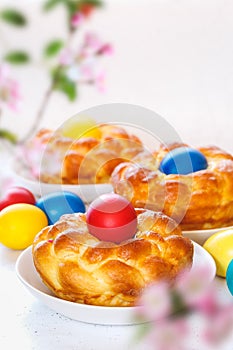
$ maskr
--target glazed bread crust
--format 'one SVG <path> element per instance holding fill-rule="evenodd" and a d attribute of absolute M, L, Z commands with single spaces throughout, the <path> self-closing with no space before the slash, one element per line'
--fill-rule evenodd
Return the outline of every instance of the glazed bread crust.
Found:
<path fill-rule="evenodd" d="M 79 303 L 104 306 L 132 306 L 136 304 L 138 298 L 146 286 L 156 281 L 164 279 L 172 282 L 183 269 L 188 269 L 192 266 L 193 254 L 193 244 L 189 239 L 182 236 L 180 229 L 174 221 L 163 214 L 143 209 L 136 209 L 138 222 L 137 234 L 133 239 L 123 242 L 119 245 L 113 243 L 100 241 L 88 232 L 85 213 L 64 215 L 55 225 L 44 228 L 36 237 L 33 246 L 33 258 L 35 266 L 42 280 L 55 295 L 63 299 Z"/>
<path fill-rule="evenodd" d="M 147 152 L 138 155 L 134 158 L 134 162 L 125 162 L 116 167 L 112 174 L 111 181 L 115 192 L 129 199 L 135 207 L 139 207 L 148 208 L 154 210 L 160 210 L 177 221 L 181 226 L 183 230 L 208 229 L 223 227 L 233 225 L 233 157 L 228 153 L 215 146 L 203 147 L 197 149 L 207 158 L 208 166 L 206 170 L 199 171 L 186 175 L 179 175 L 173 174 L 167 175 L 159 171 L 159 164 L 167 153 L 171 150 L 178 147 L 187 146 L 183 144 L 173 144 L 167 147 L 161 146 L 159 150 L 153 155 Z"/>
<path fill-rule="evenodd" d="M 108 183 L 112 172 L 115 167 L 122 162 L 132 159 L 136 154 L 142 151 L 143 146 L 140 140 L 134 135 L 130 134 L 122 127 L 111 124 L 102 124 L 98 126 L 99 138 L 82 136 L 76 140 L 63 136 L 58 132 L 46 129 L 40 130 L 33 140 L 29 142 L 28 147 L 31 149 L 35 148 L 41 151 L 40 180 L 45 183 L 66 184 L 83 184 Z"/>

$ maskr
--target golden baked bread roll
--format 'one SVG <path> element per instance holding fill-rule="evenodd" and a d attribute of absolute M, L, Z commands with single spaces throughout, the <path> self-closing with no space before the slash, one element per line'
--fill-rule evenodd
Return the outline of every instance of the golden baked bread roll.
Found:
<path fill-rule="evenodd" d="M 137 155 L 132 162 L 127 162 L 119 164 L 112 174 L 111 181 L 115 192 L 125 197 L 132 202 L 135 207 L 142 207 L 161 211 L 176 220 L 181 226 L 183 230 L 208 229 L 223 227 L 233 225 L 233 157 L 228 153 L 215 146 L 203 147 L 197 149 L 206 157 L 208 164 L 207 169 L 184 175 L 171 174 L 167 175 L 158 170 L 160 163 L 164 157 L 170 150 L 187 145 L 181 144 L 173 144 L 167 147 L 162 145 L 158 151 L 153 154 L 146 152 Z"/>
<path fill-rule="evenodd" d="M 35 162 L 37 163 L 39 176 L 41 181 L 46 183 L 79 184 L 102 183 L 108 183 L 113 169 L 121 162 L 132 159 L 138 153 L 142 151 L 143 145 L 137 136 L 129 134 L 125 129 L 119 126 L 111 124 L 102 124 L 98 126 L 98 137 L 83 136 L 79 138 L 75 139 L 63 136 L 59 131 L 55 132 L 47 129 L 40 130 L 37 134 L 26 146 L 27 150 L 34 153 L 38 152 Z M 34 158 L 28 162 L 33 164 Z"/>
<path fill-rule="evenodd" d="M 89 233 L 86 221 L 86 214 L 65 214 L 55 225 L 44 228 L 36 237 L 33 244 L 33 258 L 35 266 L 42 280 L 55 295 L 63 299 L 79 303 L 106 306 L 133 306 L 146 286 L 156 281 L 163 279 L 173 281 L 180 272 L 191 267 L 193 258 L 193 244 L 189 239 L 182 236 L 181 231 L 175 222 L 164 214 L 142 209 L 136 209 L 138 226 L 135 237 L 118 245 L 114 243 L 100 241 Z"/>

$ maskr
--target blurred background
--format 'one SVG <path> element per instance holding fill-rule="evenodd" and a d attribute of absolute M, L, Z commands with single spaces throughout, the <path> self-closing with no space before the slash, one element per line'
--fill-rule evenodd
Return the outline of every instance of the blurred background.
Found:
<path fill-rule="evenodd" d="M 67 119 L 85 109 L 100 104 L 115 102 L 122 102 L 140 105 L 151 109 L 159 114 L 173 126 L 183 140 L 191 145 L 204 145 L 215 144 L 233 153 L 232 133 L 233 129 L 233 46 L 232 42 L 233 26 L 233 1 L 226 0 L 105 0 L 102 7 L 95 7 L 99 2 L 89 2 L 89 7 L 79 8 L 77 12 L 82 13 L 82 17 L 71 18 L 76 31 L 67 26 L 67 9 L 62 0 L 41 1 L 37 0 L 0 0 L 0 10 L 3 15 L 5 8 L 15 9 L 25 16 L 27 24 L 18 26 L 2 15 L 0 22 L 0 45 L 1 61 L 8 57 L 10 75 L 18 83 L 20 92 L 19 105 L 16 109 L 1 107 L 0 127 L 11 131 L 21 137 L 25 136 L 34 122 L 51 82 L 51 73 L 63 53 L 72 34 L 72 47 L 74 51 L 80 47 L 87 32 L 94 34 L 100 38 L 105 50 L 101 55 L 101 67 L 99 71 L 98 82 L 85 83 L 79 82 L 76 87 L 76 95 L 72 100 L 69 88 L 55 89 L 47 102 L 39 126 L 56 128 Z M 15 62 L 9 54 L 18 50 L 31 57 L 24 62 Z M 45 53 L 46 47 L 58 40 L 56 52 Z M 72 70 L 72 79 L 77 77 L 77 68 Z M 46 3 L 52 8 L 43 10 Z M 59 48 L 59 40 L 63 44 Z"/>

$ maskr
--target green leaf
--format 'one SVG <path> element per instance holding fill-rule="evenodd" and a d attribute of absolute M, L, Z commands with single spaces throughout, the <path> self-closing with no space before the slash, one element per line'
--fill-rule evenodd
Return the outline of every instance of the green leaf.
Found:
<path fill-rule="evenodd" d="M 99 7 L 103 6 L 103 2 L 99 0 L 82 0 L 80 1 L 79 1 L 81 5 L 91 5 L 95 7 Z"/>
<path fill-rule="evenodd" d="M 76 99 L 77 95 L 77 93 L 76 84 L 68 79 L 65 82 L 65 80 L 58 85 L 57 89 L 62 92 L 67 96 L 70 101 L 74 101 Z"/>
<path fill-rule="evenodd" d="M 45 11 L 49 11 L 51 10 L 60 3 L 64 2 L 64 0 L 47 0 L 44 4 L 43 8 Z"/>
<path fill-rule="evenodd" d="M 14 144 L 17 142 L 17 138 L 16 135 L 7 130 L 3 129 L 0 129 L 0 138 L 5 139 L 9 141 Z"/>
<path fill-rule="evenodd" d="M 61 49 L 64 45 L 63 41 L 58 39 L 59 40 L 54 40 L 48 43 L 45 48 L 44 53 L 45 56 L 50 57 L 55 56 Z"/>
<path fill-rule="evenodd" d="M 30 61 L 30 57 L 29 56 L 26 52 L 22 51 L 13 51 L 8 53 L 7 53 L 4 58 L 4 60 L 5 60 L 12 64 L 25 64 L 29 62 Z"/>
<path fill-rule="evenodd" d="M 77 5 L 76 3 L 71 1 L 67 1 L 65 4 L 70 18 L 77 12 Z"/>
<path fill-rule="evenodd" d="M 62 92 L 67 96 L 70 101 L 74 101 L 76 99 L 77 95 L 77 88 L 75 82 L 71 80 L 66 76 L 65 71 L 61 70 L 58 70 L 53 73 L 54 89 Z"/>
<path fill-rule="evenodd" d="M 18 10 L 12 9 L 8 8 L 10 9 L 5 9 L 0 12 L 0 15 L 1 19 L 10 24 L 16 26 L 21 27 L 26 25 L 27 24 L 27 20 L 25 16 L 20 12 Z"/>

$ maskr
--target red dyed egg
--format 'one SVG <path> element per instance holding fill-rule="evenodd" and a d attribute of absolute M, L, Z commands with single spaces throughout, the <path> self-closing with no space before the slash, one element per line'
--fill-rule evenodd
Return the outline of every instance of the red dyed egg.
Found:
<path fill-rule="evenodd" d="M 126 199 L 116 194 L 104 194 L 99 197 L 91 203 L 87 212 L 87 223 L 89 231 L 91 234 L 101 240 L 119 243 L 125 240 L 132 238 L 135 234 L 137 227 L 137 216 L 134 208 L 130 202 Z"/>
<path fill-rule="evenodd" d="M 24 203 L 34 205 L 36 200 L 35 199 L 34 195 L 27 189 L 23 187 L 18 186 L 14 186 L 14 187 L 9 188 L 6 192 L 3 199 L 1 200 L 0 201 L 0 210 L 1 210 L 8 206 L 13 204 Z"/>

